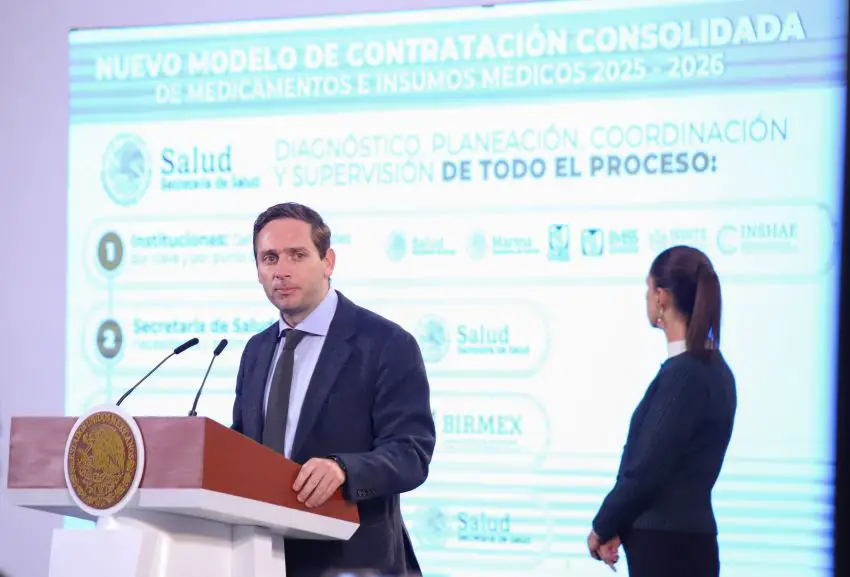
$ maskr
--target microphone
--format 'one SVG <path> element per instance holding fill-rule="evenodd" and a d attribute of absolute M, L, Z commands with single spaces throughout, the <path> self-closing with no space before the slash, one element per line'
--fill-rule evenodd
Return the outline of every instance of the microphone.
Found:
<path fill-rule="evenodd" d="M 214 361 L 224 350 L 228 343 L 227 339 L 222 339 L 216 347 L 201 384 L 197 392 L 191 409 L 187 416 L 193 417 L 197 415 L 196 409 L 204 386 Z"/>
<path fill-rule="evenodd" d="M 192 338 L 177 347 L 167 356 L 141 379 L 121 396 L 116 403 L 116 406 L 120 406 L 123 401 L 143 382 L 163 364 L 174 355 L 178 355 L 199 343 L 199 338 Z"/>

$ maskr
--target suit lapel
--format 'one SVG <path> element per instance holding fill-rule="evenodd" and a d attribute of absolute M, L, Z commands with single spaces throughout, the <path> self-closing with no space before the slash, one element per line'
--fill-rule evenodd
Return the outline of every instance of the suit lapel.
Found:
<path fill-rule="evenodd" d="M 262 338 L 257 355 L 257 363 L 251 376 L 250 397 L 249 403 L 255 426 L 256 435 L 255 440 L 261 443 L 264 425 L 264 405 L 265 391 L 268 374 L 274 355 L 279 327 L 277 323 L 267 330 L 267 334 Z"/>
<path fill-rule="evenodd" d="M 328 396 L 346 363 L 352 351 L 348 338 L 354 333 L 355 315 L 354 305 L 338 292 L 339 299 L 336 312 L 330 326 L 321 352 L 318 359 L 303 403 L 291 452 L 293 458 L 298 454 L 315 423 Z"/>

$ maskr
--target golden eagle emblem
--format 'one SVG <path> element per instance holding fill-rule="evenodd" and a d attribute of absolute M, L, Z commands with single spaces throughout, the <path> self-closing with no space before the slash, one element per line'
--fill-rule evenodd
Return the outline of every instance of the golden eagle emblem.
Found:
<path fill-rule="evenodd" d="M 131 489 L 138 466 L 138 448 L 131 428 L 121 416 L 111 412 L 106 411 L 93 413 L 81 422 L 70 441 L 68 448 L 67 464 L 70 483 L 69 489 L 74 492 L 82 503 L 96 510 L 106 510 L 118 505 Z"/>

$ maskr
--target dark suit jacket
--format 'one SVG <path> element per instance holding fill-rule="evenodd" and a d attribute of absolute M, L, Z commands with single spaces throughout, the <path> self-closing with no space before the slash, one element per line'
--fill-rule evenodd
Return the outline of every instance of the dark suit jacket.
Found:
<path fill-rule="evenodd" d="M 685 353 L 670 358 L 664 363 L 633 414 L 615 485 L 604 501 L 593 523 L 594 530 L 604 542 L 616 536 L 624 538 L 631 529 L 645 529 L 716 534 L 717 528 L 711 501 L 711 493 L 720 472 L 731 437 L 737 405 L 735 378 L 719 351 L 710 360 L 704 361 Z"/>
<path fill-rule="evenodd" d="M 348 474 L 342 493 L 358 506 L 361 525 L 350 540 L 342 542 L 287 539 L 285 545 L 287 577 L 315 577 L 330 569 L 371 568 L 387 574 L 421 573 L 401 516 L 400 494 L 415 489 L 426 480 L 436 438 L 435 428 L 430 405 L 430 390 L 420 349 L 413 336 L 396 324 L 353 303 L 338 292 L 339 300 L 305 398 L 291 452 L 292 460 L 301 464 L 314 457 L 337 456 L 344 464 Z M 261 443 L 263 426 L 263 403 L 266 379 L 277 341 L 278 325 L 274 324 L 248 341 L 243 352 L 237 379 L 232 428 Z"/>

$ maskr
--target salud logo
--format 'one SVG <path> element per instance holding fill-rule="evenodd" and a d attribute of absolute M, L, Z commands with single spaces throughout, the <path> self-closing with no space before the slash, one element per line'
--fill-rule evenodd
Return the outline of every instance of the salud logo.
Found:
<path fill-rule="evenodd" d="M 446 356 L 449 351 L 450 345 L 450 339 L 447 324 L 443 319 L 433 315 L 427 315 L 418 322 L 415 332 L 416 337 L 422 353 L 423 359 L 429 363 L 435 363 L 440 361 Z"/>
<path fill-rule="evenodd" d="M 109 143 L 103 156 L 101 177 L 104 188 L 111 199 L 120 206 L 130 206 L 139 202 L 149 187 L 152 175 L 150 155 L 144 141 L 134 134 L 120 134 Z"/>

